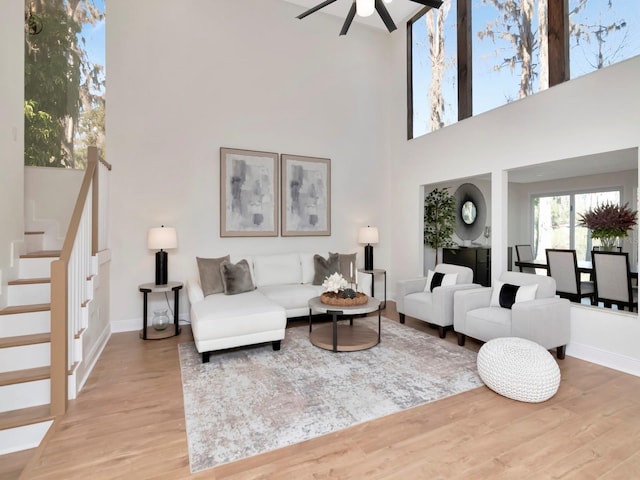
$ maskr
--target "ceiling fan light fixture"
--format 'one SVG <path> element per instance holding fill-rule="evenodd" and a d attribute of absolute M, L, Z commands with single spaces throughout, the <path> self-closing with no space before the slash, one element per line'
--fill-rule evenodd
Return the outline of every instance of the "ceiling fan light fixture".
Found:
<path fill-rule="evenodd" d="M 373 14 L 375 10 L 375 0 L 356 0 L 356 11 L 359 16 L 363 17 L 367 17 Z"/>
<path fill-rule="evenodd" d="M 351 6 L 339 35 L 346 35 L 356 15 L 363 17 L 371 16 L 375 10 L 380 17 L 390 34 L 397 29 L 397 28 L 385 4 L 389 4 L 393 0 L 351 0 Z M 325 0 L 297 16 L 298 19 L 302 19 L 319 10 L 336 2 L 338 0 Z M 444 0 L 411 0 L 409 1 L 433 8 L 439 8 L 442 4 Z"/>

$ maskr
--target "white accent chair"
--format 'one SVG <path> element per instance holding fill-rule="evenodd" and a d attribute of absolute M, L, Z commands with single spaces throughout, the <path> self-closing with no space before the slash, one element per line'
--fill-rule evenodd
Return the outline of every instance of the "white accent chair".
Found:
<path fill-rule="evenodd" d="M 405 323 L 405 315 L 409 316 L 438 327 L 440 338 L 445 338 L 447 330 L 451 329 L 453 325 L 453 307 L 454 295 L 456 291 L 481 287 L 473 282 L 473 271 L 467 267 L 441 263 L 434 268 L 434 272 L 445 274 L 457 274 L 456 284 L 437 287 L 430 291 L 426 290 L 427 277 L 421 277 L 407 280 L 399 281 L 396 288 L 397 309 L 399 313 L 400 323 Z"/>
<path fill-rule="evenodd" d="M 596 303 L 602 302 L 605 307 L 611 307 L 614 303 L 620 309 L 628 308 L 630 312 L 638 309 L 638 290 L 632 286 L 630 269 L 628 257 L 628 253 L 600 251 L 592 251 L 592 262 L 595 284 L 595 291 Z"/>
<path fill-rule="evenodd" d="M 556 348 L 557 359 L 565 358 L 565 348 L 570 339 L 570 304 L 568 300 L 555 297 L 557 282 L 551 277 L 518 272 L 504 272 L 499 279 L 500 282 L 518 286 L 537 285 L 534 300 L 517 301 L 509 308 L 491 305 L 493 287 L 486 287 L 470 290 L 457 291 L 454 300 L 454 329 L 458 336 L 458 345 L 464 345 L 467 336 L 486 342 L 495 338 L 508 337 L 519 337 L 533 341 L 548 349 Z"/>

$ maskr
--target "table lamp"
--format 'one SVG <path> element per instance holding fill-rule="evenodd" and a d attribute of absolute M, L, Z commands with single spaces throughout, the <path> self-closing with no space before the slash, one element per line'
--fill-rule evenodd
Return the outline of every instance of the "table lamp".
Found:
<path fill-rule="evenodd" d="M 372 227 L 368 226 L 366 227 L 361 227 L 359 231 L 358 242 L 362 244 L 367 244 L 364 248 L 365 260 L 364 270 L 373 270 L 373 249 L 372 244 L 377 244 L 379 240 L 379 236 L 377 227 Z"/>
<path fill-rule="evenodd" d="M 155 257 L 155 285 L 166 285 L 168 282 L 168 257 L 166 249 L 177 248 L 177 236 L 175 228 L 162 226 L 150 228 L 148 232 L 148 248 L 152 250 L 157 250 Z"/>

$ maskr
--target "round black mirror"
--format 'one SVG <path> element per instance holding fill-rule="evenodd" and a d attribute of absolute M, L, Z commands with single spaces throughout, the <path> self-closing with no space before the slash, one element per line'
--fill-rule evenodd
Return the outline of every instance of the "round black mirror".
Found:
<path fill-rule="evenodd" d="M 475 221 L 477 216 L 477 212 L 475 204 L 471 201 L 466 201 L 462 206 L 461 212 L 461 216 L 464 223 L 468 225 L 472 225 Z"/>

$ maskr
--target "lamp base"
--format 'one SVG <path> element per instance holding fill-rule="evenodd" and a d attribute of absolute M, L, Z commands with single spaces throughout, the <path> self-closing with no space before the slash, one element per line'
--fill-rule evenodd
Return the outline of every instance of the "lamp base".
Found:
<path fill-rule="evenodd" d="M 155 285 L 166 285 L 168 282 L 168 257 L 167 252 L 161 250 L 155 253 Z"/>
<path fill-rule="evenodd" d="M 373 270 L 373 247 L 369 244 L 367 244 L 364 248 L 364 254 L 365 258 L 364 269 L 367 270 Z"/>

